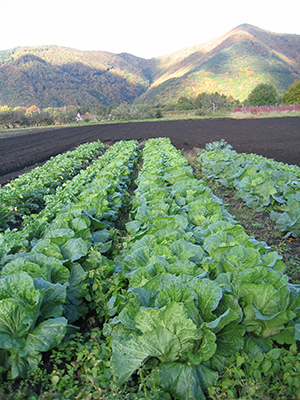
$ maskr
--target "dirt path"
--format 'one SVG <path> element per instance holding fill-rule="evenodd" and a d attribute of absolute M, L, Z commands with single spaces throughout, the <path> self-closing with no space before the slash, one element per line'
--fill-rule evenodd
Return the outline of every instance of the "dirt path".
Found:
<path fill-rule="evenodd" d="M 83 143 L 99 140 L 105 143 L 135 139 L 141 141 L 157 137 L 169 137 L 174 145 L 179 149 L 190 150 L 194 148 L 203 148 L 206 143 L 224 138 L 238 152 L 256 153 L 283 162 L 300 165 L 300 117 L 290 117 L 288 118 L 253 119 L 213 119 L 142 122 L 119 124 L 101 124 L 61 128 L 33 129 L 16 132 L 14 131 L 0 133 L 0 184 L 3 184 L 38 165 L 47 161 L 50 157 L 72 149 Z"/>

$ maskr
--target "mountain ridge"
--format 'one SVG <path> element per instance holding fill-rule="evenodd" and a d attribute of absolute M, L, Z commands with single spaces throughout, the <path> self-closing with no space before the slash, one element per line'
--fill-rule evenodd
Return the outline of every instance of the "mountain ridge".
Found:
<path fill-rule="evenodd" d="M 216 91 L 243 101 L 258 83 L 269 83 L 274 85 L 280 93 L 286 91 L 291 84 L 300 77 L 300 35 L 273 33 L 248 24 L 241 24 L 219 37 L 195 46 L 191 46 L 157 58 L 146 59 L 126 53 L 117 54 L 101 51 L 86 51 L 53 45 L 49 46 L 23 47 L 0 51 L 0 104 L 12 107 L 36 104 L 40 107 L 59 107 L 66 105 L 100 104 L 107 106 L 113 103 L 144 101 L 155 103 L 172 103 L 182 96 L 193 97 L 204 91 L 212 92 Z"/>
<path fill-rule="evenodd" d="M 166 82 L 172 80 L 172 86 L 177 85 L 177 91 L 189 97 L 193 92 L 210 91 L 217 91 L 244 100 L 257 83 L 271 83 L 281 92 L 285 91 L 300 76 L 300 35 L 278 34 L 266 31 L 248 24 L 242 24 L 220 37 L 199 45 L 184 49 L 170 55 L 160 57 L 164 66 L 167 60 L 167 67 L 163 72 L 142 96 L 146 99 L 158 97 L 166 100 Z M 230 89 L 230 80 L 234 78 L 234 73 L 230 74 L 226 89 L 222 83 L 224 76 L 218 77 L 218 73 L 222 75 L 226 74 L 231 69 L 235 69 L 235 74 L 245 73 L 244 82 L 238 82 L 237 78 Z M 226 54 L 240 46 L 237 58 L 235 50 L 232 58 L 231 63 L 225 71 L 215 71 L 226 62 Z M 263 63 L 270 58 L 274 65 L 272 69 L 265 65 L 261 65 L 261 67 L 249 68 L 249 64 Z M 184 76 L 199 73 L 198 82 L 191 83 L 193 77 L 189 77 L 188 83 Z M 279 79 L 290 75 L 284 82 L 277 82 L 276 71 L 281 68 Z M 176 64 L 170 65 L 170 60 L 176 60 Z M 157 89 L 162 83 L 164 87 Z M 247 79 L 249 84 L 244 84 Z M 154 96 L 150 95 L 154 90 Z M 250 45 L 252 49 L 246 48 Z M 205 70 L 207 73 L 200 73 Z M 249 82 L 252 75 L 253 79 Z"/>

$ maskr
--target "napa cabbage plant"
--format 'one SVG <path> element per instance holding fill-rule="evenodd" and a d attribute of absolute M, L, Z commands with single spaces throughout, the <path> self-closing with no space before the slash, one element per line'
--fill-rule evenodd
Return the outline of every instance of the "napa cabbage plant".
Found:
<path fill-rule="evenodd" d="M 200 399 L 205 398 L 203 392 L 218 378 L 218 374 L 211 365 L 214 356 L 229 356 L 243 347 L 244 328 L 238 324 L 241 318 L 241 311 L 229 298 L 223 299 L 222 291 L 218 284 L 208 279 L 202 279 L 185 275 L 176 276 L 167 274 L 151 279 L 141 287 L 130 289 L 127 302 L 118 315 L 112 319 L 105 329 L 106 334 L 113 338 L 111 366 L 114 370 L 120 384 L 129 379 L 132 374 L 141 368 L 146 371 L 152 370 L 151 374 L 156 383 L 179 399 Z M 115 302 L 111 301 L 111 308 L 115 308 Z"/>
<path fill-rule="evenodd" d="M 270 268 L 259 266 L 246 269 L 240 272 L 227 272 L 218 276 L 216 280 L 220 285 L 225 293 L 231 293 L 236 297 L 243 311 L 243 319 L 241 323 L 247 334 L 256 338 L 275 341 L 281 344 L 291 344 L 300 338 L 300 288 L 294 285 L 288 283 L 288 277 L 280 272 Z"/>
<path fill-rule="evenodd" d="M 294 193 L 290 194 L 286 203 L 281 206 L 281 213 L 273 211 L 271 213 L 271 219 L 276 222 L 276 227 L 281 231 L 286 233 L 285 237 L 292 235 L 295 237 L 300 237 L 300 188 L 298 193 Z"/>
<path fill-rule="evenodd" d="M 65 335 L 68 320 L 61 316 L 66 296 L 66 287 L 58 283 L 54 284 L 45 281 L 41 278 L 32 278 L 27 273 L 23 272 L 8 275 L 0 278 L 0 365 L 3 370 L 10 370 L 12 378 L 21 377 L 26 377 L 27 373 L 36 369 L 42 357 L 42 352 L 46 352 L 52 348 L 58 345 Z"/>

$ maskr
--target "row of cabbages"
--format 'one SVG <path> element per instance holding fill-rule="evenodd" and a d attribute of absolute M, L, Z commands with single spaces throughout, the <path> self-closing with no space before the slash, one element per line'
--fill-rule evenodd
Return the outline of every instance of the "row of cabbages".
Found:
<path fill-rule="evenodd" d="M 120 141 L 112 147 L 85 169 L 81 170 L 76 176 L 57 187 L 55 193 L 49 194 L 44 198 L 45 203 L 45 207 L 40 213 L 22 217 L 24 219 L 21 230 L 7 230 L 0 235 L 0 259 L 9 254 L 24 251 L 28 251 L 31 247 L 31 241 L 41 237 L 51 221 L 59 214 L 61 213 L 63 208 L 67 205 L 78 201 L 78 197 L 85 188 L 97 178 L 100 170 L 105 179 L 109 180 L 113 171 L 111 171 L 112 166 L 111 162 L 115 162 L 117 158 L 123 156 L 118 154 L 123 151 L 125 157 L 128 151 L 131 151 L 130 145 Z M 128 161 L 128 168 L 132 170 L 136 161 Z M 118 192 L 114 196 L 118 198 Z"/>
<path fill-rule="evenodd" d="M 198 159 L 205 177 L 214 179 L 220 182 L 223 186 L 236 189 L 235 196 L 242 199 L 247 206 L 259 212 L 267 209 L 271 210 L 271 217 L 276 223 L 276 228 L 285 233 L 287 237 L 291 235 L 295 237 L 300 237 L 300 168 L 295 165 L 290 165 L 279 162 L 254 154 L 238 154 L 236 151 L 232 150 L 232 146 L 222 140 L 219 142 L 213 142 L 206 145 L 206 149 L 201 153 Z"/>
<path fill-rule="evenodd" d="M 22 175 L 1 188 L 0 189 L 0 202 L 1 206 L 0 215 L 0 232 L 11 226 L 23 218 L 23 217 L 39 210 L 44 207 L 46 197 L 51 194 L 55 193 L 56 188 L 71 179 L 82 170 L 104 150 L 104 145 L 99 141 L 82 144 L 72 151 L 53 157 L 42 166 L 38 167 L 27 173 Z"/>
<path fill-rule="evenodd" d="M 284 274 L 285 266 L 276 252 L 271 252 L 267 245 L 248 236 L 241 225 L 227 212 L 220 199 L 216 197 L 203 181 L 196 180 L 187 161 L 171 144 L 169 138 L 147 140 L 143 153 L 143 167 L 139 174 L 131 214 L 131 221 L 126 225 L 130 238 L 122 253 L 115 258 L 116 270 L 119 274 L 120 286 L 128 283 L 127 293 L 121 292 L 112 297 L 107 305 L 107 313 L 113 317 L 105 326 L 104 333 L 112 347 L 111 367 L 121 385 L 137 372 L 151 385 L 158 387 L 180 400 L 195 399 L 204 399 L 206 390 L 219 378 L 228 357 L 242 349 L 250 356 L 254 356 L 258 348 L 265 353 L 280 344 L 293 343 L 299 338 L 300 289 L 288 283 L 288 277 Z"/>
<path fill-rule="evenodd" d="M 7 244 L 1 257 L 0 284 L 0 369 L 9 370 L 13 379 L 18 376 L 25 377 L 28 372 L 34 370 L 38 365 L 44 352 L 58 345 L 66 333 L 68 324 L 75 321 L 80 317 L 84 317 L 88 309 L 89 287 L 92 283 L 89 278 L 88 270 L 99 267 L 99 263 L 111 265 L 109 261 L 102 253 L 108 252 L 111 246 L 111 239 L 114 234 L 114 226 L 127 191 L 127 185 L 131 179 L 134 166 L 139 156 L 138 142 L 119 142 L 108 150 L 103 157 L 102 163 L 97 162 L 90 166 L 89 173 L 94 178 L 79 189 L 71 183 L 67 186 L 74 189 L 73 193 L 68 192 L 68 199 L 59 192 L 58 198 L 65 202 L 49 201 L 52 206 L 43 211 L 43 215 L 31 221 L 26 225 L 27 233 L 12 232 L 14 242 L 12 247 L 8 244 L 9 235 L 3 239 L 2 243 Z M 23 241 L 23 245 L 17 245 L 18 236 Z M 38 225 L 42 228 L 36 230 L 36 235 L 32 235 Z M 22 252 L 14 251 L 21 248 Z"/>

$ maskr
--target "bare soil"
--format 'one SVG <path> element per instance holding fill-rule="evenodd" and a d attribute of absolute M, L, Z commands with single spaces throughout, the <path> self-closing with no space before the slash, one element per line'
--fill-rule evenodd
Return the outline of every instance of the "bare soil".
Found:
<path fill-rule="evenodd" d="M 209 142 L 224 139 L 238 152 L 243 152 L 260 154 L 266 157 L 287 163 L 300 165 L 300 117 L 284 117 L 286 118 L 234 119 L 229 118 L 211 119 L 197 119 L 170 121 L 159 121 L 90 125 L 60 128 L 49 128 L 14 131 L 0 131 L 0 184 L 6 183 L 12 179 L 47 161 L 50 157 L 73 149 L 82 143 L 100 140 L 106 145 L 121 140 L 128 140 L 135 139 L 141 142 L 150 138 L 163 137 L 169 137 L 175 147 L 181 150 L 188 151 L 194 148 L 203 148 Z"/>

